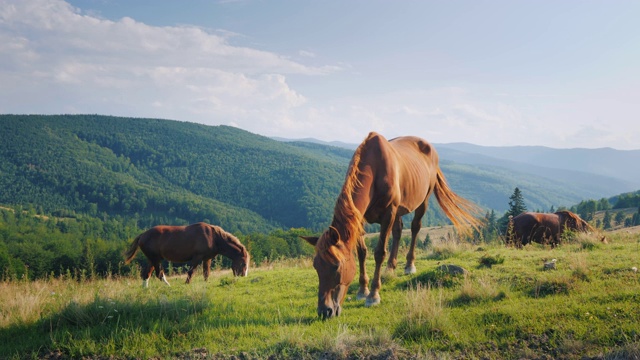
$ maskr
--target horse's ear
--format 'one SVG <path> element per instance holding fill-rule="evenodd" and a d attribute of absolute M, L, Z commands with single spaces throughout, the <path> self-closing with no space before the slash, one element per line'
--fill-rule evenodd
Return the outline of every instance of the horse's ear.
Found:
<path fill-rule="evenodd" d="M 329 234 L 328 235 L 334 245 L 338 243 L 340 240 L 340 235 L 338 231 L 335 227 L 331 226 L 330 226 L 328 230 Z"/>
<path fill-rule="evenodd" d="M 319 238 L 319 237 L 304 236 L 300 236 L 300 238 L 304 239 L 306 241 L 310 244 L 315 247 L 317 242 Z"/>

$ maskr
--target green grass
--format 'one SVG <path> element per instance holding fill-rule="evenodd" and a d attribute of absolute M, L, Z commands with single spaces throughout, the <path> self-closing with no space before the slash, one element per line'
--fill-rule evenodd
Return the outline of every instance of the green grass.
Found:
<path fill-rule="evenodd" d="M 72 279 L 52 279 L 45 281 L 0 283 L 0 339 L 12 339 L 0 342 L 0 358 L 12 359 L 35 358 L 46 356 L 128 359 L 169 358 L 195 359 L 266 358 L 291 359 L 410 358 L 447 359 L 466 358 L 509 359 L 532 358 L 577 359 L 585 357 L 619 359 L 640 357 L 640 274 L 631 269 L 640 266 L 640 235 L 622 233 L 610 235 L 610 244 L 599 244 L 582 239 L 555 249 L 536 245 L 518 249 L 484 244 L 480 247 L 463 244 L 452 248 L 450 238 L 444 252 L 437 243 L 417 256 L 418 274 L 405 277 L 401 260 L 396 273 L 384 275 L 381 306 L 365 309 L 364 302 L 355 300 L 357 278 L 353 283 L 340 317 L 321 322 L 316 316 L 317 276 L 309 260 L 290 260 L 251 270 L 247 278 L 233 278 L 228 271 L 214 271 L 206 284 L 199 273 L 188 286 L 182 277 L 170 277 L 171 288 L 152 278 L 149 288 L 143 289 L 138 278 L 120 278 L 78 282 Z M 443 264 L 459 265 L 468 270 L 468 274 L 447 274 L 436 269 Z M 544 270 L 543 263 L 552 259 L 557 259 L 556 270 Z M 371 256 L 366 263 L 371 277 L 374 263 Z"/>

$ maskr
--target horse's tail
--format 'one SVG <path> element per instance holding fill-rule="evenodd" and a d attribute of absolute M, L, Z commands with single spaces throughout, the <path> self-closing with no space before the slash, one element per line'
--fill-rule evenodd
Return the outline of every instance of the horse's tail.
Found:
<path fill-rule="evenodd" d="M 133 258 L 134 258 L 139 248 L 139 240 L 142 235 L 142 234 L 136 237 L 131 244 L 128 249 L 124 254 L 125 258 L 125 264 L 129 264 Z"/>
<path fill-rule="evenodd" d="M 477 205 L 466 199 L 458 195 L 450 189 L 439 166 L 437 172 L 437 179 L 434 190 L 437 201 L 445 214 L 452 222 L 458 231 L 465 234 L 469 234 L 470 230 L 469 226 L 478 231 L 481 223 L 476 216 L 481 210 Z"/>

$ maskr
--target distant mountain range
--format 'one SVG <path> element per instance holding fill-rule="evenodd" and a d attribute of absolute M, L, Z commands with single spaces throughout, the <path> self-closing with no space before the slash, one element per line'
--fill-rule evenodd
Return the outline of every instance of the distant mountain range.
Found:
<path fill-rule="evenodd" d="M 0 115 L 0 205 L 28 207 L 40 212 L 62 216 L 81 214 L 92 216 L 113 216 L 144 221 L 144 224 L 208 221 L 235 232 L 268 231 L 275 228 L 303 227 L 315 230 L 325 228 L 330 221 L 349 161 L 357 144 L 325 143 L 310 139 L 299 140 L 272 139 L 228 126 L 211 126 L 170 120 L 129 118 L 93 115 Z M 442 169 L 452 189 L 459 194 L 500 215 L 508 208 L 509 197 L 517 186 L 521 190 L 527 207 L 532 210 L 547 210 L 551 207 L 572 206 L 583 200 L 606 198 L 640 189 L 636 165 L 640 159 L 640 151 L 592 150 L 578 149 L 562 150 L 536 147 L 494 148 L 463 144 L 434 144 L 440 155 Z M 433 199 L 423 224 L 436 225 L 446 222 Z"/>
<path fill-rule="evenodd" d="M 488 173 L 501 177 L 499 182 L 512 190 L 517 187 L 524 191 L 526 201 L 529 208 L 548 209 L 549 205 L 571 206 L 582 200 L 607 198 L 620 194 L 640 189 L 640 165 L 640 150 L 618 150 L 610 148 L 590 149 L 561 149 L 538 146 L 516 146 L 494 147 L 481 146 L 467 143 L 433 143 L 445 168 L 448 163 L 468 166 L 477 169 L 478 174 Z M 312 138 L 296 139 L 274 138 L 286 142 L 303 142 L 341 147 L 352 150 L 356 148 L 358 144 L 338 142 L 326 142 Z M 500 211 L 506 210 L 503 194 L 495 193 L 495 198 L 481 196 L 485 205 Z M 561 194 L 554 201 L 538 193 L 544 187 L 555 189 Z"/>

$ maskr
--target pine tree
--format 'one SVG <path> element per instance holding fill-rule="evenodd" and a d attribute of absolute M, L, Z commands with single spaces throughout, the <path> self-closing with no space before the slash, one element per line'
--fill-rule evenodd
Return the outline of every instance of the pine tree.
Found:
<path fill-rule="evenodd" d="M 604 217 L 603 220 L 603 227 L 604 229 L 608 229 L 612 227 L 611 222 L 611 215 L 609 211 L 605 211 Z"/>
<path fill-rule="evenodd" d="M 509 209 L 505 213 L 498 221 L 498 228 L 501 234 L 506 235 L 508 229 L 509 217 L 511 216 L 515 217 L 521 213 L 527 211 L 522 194 L 519 188 L 516 187 L 513 194 L 510 197 L 509 205 Z"/>
<path fill-rule="evenodd" d="M 637 212 L 633 214 L 632 222 L 633 226 L 635 226 L 640 225 L 640 207 L 639 207 Z"/>
<path fill-rule="evenodd" d="M 491 212 L 487 212 L 485 216 L 485 223 L 482 229 L 482 236 L 485 241 L 489 241 L 497 237 L 498 220 L 494 210 L 491 210 Z"/>
<path fill-rule="evenodd" d="M 507 215 L 516 216 L 523 212 L 527 211 L 526 205 L 524 203 L 524 199 L 520 190 L 517 186 L 512 194 L 509 199 L 509 209 Z"/>

